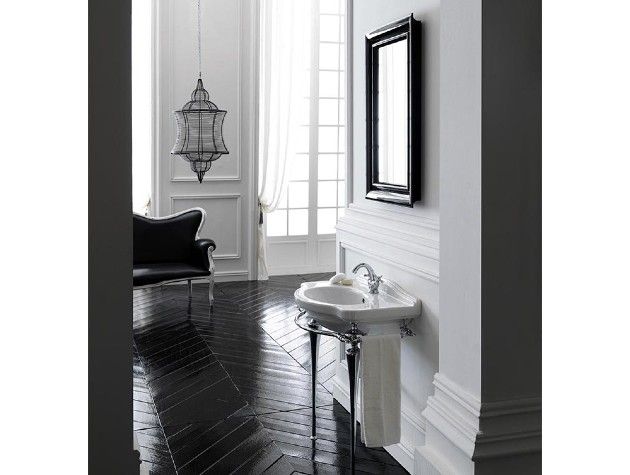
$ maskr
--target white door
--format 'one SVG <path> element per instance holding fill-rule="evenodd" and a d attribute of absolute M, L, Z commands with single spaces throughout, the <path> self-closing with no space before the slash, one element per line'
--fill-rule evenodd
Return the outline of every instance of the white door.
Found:
<path fill-rule="evenodd" d="M 311 61 L 304 85 L 305 110 L 310 111 L 302 120 L 298 152 L 293 161 L 287 192 L 277 210 L 266 216 L 267 250 L 269 275 L 333 271 L 335 267 L 335 225 L 339 217 L 343 215 L 346 204 L 346 48 L 346 0 L 316 0 L 314 4 L 315 11 L 310 53 Z"/>

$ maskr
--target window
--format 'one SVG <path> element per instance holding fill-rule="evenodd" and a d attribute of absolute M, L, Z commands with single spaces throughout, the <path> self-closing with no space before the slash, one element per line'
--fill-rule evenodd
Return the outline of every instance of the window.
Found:
<path fill-rule="evenodd" d="M 345 125 L 346 107 L 345 102 L 346 80 L 345 67 L 346 59 L 346 0 L 319 0 L 313 2 L 313 7 L 317 10 L 313 16 L 313 29 L 310 67 L 304 74 L 304 94 L 301 106 L 301 129 L 298 140 L 298 151 L 292 163 L 287 190 L 278 208 L 267 216 L 266 228 L 268 237 L 323 236 L 334 234 L 337 220 L 343 214 L 346 203 L 345 174 L 346 167 L 345 146 Z"/>

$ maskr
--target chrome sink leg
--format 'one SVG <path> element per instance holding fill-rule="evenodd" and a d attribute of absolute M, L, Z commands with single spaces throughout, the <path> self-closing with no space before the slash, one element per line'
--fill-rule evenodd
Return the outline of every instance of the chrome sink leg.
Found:
<path fill-rule="evenodd" d="M 357 341 L 351 341 L 351 347 L 346 350 L 346 355 L 349 378 L 350 406 L 351 428 L 351 465 L 352 473 L 355 474 L 355 460 L 356 438 L 356 420 L 355 409 L 356 387 L 356 380 L 359 361 L 359 346 Z"/>
<path fill-rule="evenodd" d="M 316 440 L 316 397 L 317 375 L 317 367 L 319 352 L 320 335 L 314 331 L 309 331 L 311 358 L 311 381 L 312 403 L 312 421 L 311 440 Z M 308 327 L 317 330 L 321 327 L 316 322 L 312 320 L 308 322 Z"/>

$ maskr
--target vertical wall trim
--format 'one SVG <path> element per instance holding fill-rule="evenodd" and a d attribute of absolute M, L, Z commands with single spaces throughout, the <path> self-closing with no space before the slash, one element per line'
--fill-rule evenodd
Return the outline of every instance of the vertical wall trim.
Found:
<path fill-rule="evenodd" d="M 158 209 L 157 206 L 160 188 L 158 159 L 159 155 L 159 132 L 161 124 L 159 109 L 160 105 L 159 98 L 159 69 L 160 65 L 158 53 L 159 49 L 157 42 L 158 41 L 160 1 L 156 0 L 151 0 L 151 95 L 152 99 L 151 106 L 151 191 L 151 203 L 149 209 L 150 215 L 157 216 Z"/>
<path fill-rule="evenodd" d="M 353 201 L 353 60 L 354 56 L 353 47 L 353 0 L 347 0 L 346 9 L 346 207 L 350 205 Z"/>
<path fill-rule="evenodd" d="M 259 73 L 260 67 L 259 34 L 260 12 L 259 2 L 250 2 L 250 53 L 251 81 L 250 90 L 252 95 L 251 106 L 251 118 L 252 122 L 251 133 L 251 142 L 250 147 L 251 153 L 249 170 L 250 174 L 250 191 L 249 208 L 250 226 L 248 226 L 250 254 L 250 260 L 248 268 L 249 273 L 248 280 L 256 280 L 258 272 L 258 223 L 259 219 L 258 212 L 258 153 L 259 149 L 258 138 L 259 116 Z"/>

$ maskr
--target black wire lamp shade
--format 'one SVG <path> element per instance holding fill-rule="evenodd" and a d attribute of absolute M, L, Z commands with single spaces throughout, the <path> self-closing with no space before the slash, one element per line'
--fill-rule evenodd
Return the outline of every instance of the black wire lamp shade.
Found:
<path fill-rule="evenodd" d="M 180 156 L 189 163 L 191 169 L 197 176 L 199 183 L 202 183 L 205 173 L 211 168 L 212 162 L 229 153 L 224 143 L 222 129 L 225 116 L 227 111 L 218 109 L 216 105 L 209 100 L 209 94 L 205 89 L 201 78 L 202 74 L 201 35 L 201 1 L 197 0 L 197 28 L 199 77 L 196 88 L 191 95 L 191 100 L 184 105 L 181 109 L 174 112 L 177 126 L 177 138 L 171 154 Z"/>
<path fill-rule="evenodd" d="M 181 109 L 174 112 L 177 125 L 177 138 L 171 154 L 180 156 L 189 162 L 191 170 L 196 174 L 200 184 L 203 180 L 204 174 L 211 168 L 212 162 L 218 159 L 225 154 L 229 154 L 224 142 L 222 129 L 225 116 L 227 111 L 218 109 L 216 105 L 209 100 L 209 94 L 205 89 L 201 78 L 198 78 L 196 89 L 191 93 L 191 101 L 187 102 Z"/>

